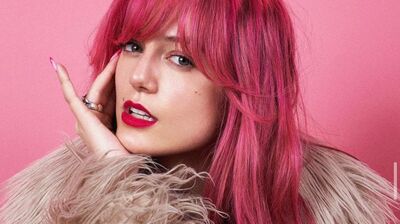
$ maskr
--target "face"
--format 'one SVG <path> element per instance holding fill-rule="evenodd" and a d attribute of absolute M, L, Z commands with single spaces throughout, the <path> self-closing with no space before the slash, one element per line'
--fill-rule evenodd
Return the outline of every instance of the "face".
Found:
<path fill-rule="evenodd" d="M 115 78 L 116 92 L 116 108 L 117 126 L 116 135 L 127 150 L 135 154 L 140 153 L 156 156 L 170 155 L 200 150 L 213 143 L 221 122 L 222 89 L 218 87 L 201 73 L 190 60 L 179 48 L 175 48 L 175 43 L 171 37 L 176 35 L 177 25 L 173 24 L 160 36 L 141 42 L 133 40 L 125 44 L 117 65 Z M 124 105 L 129 100 L 145 107 L 155 119 L 155 123 L 149 126 L 141 127 L 133 126 L 126 122 L 127 116 L 135 116 L 128 113 Z M 125 112 L 125 119 L 121 114 Z"/>

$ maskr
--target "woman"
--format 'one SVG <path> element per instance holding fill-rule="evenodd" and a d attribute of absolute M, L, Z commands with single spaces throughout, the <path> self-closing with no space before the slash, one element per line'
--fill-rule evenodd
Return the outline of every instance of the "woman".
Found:
<path fill-rule="evenodd" d="M 94 82 L 82 101 L 75 93 L 66 69 L 62 64 L 52 61 L 62 85 L 64 96 L 77 120 L 76 129 L 79 137 L 15 176 L 7 183 L 8 196 L 1 212 L 6 223 L 206 223 L 210 221 L 217 223 L 381 223 L 397 221 L 390 206 L 395 206 L 390 183 L 356 159 L 344 153 L 318 143 L 299 128 L 297 107 L 300 102 L 293 27 L 285 6 L 279 0 L 249 1 L 166 1 L 114 0 L 102 22 L 91 51 Z M 203 170 L 210 174 L 209 179 L 195 181 L 197 177 L 205 177 Z M 164 173 L 153 161 L 171 170 Z M 182 163 L 192 168 L 178 166 Z"/>

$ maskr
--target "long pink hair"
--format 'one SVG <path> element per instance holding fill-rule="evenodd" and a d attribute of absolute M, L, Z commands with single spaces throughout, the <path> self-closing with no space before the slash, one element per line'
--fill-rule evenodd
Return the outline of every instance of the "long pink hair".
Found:
<path fill-rule="evenodd" d="M 304 135 L 299 130 L 298 106 L 301 98 L 299 94 L 298 73 L 296 66 L 296 53 L 295 36 L 291 20 L 283 2 L 279 0 L 229 0 L 207 1 L 182 1 L 114 0 L 100 25 L 90 53 L 90 58 L 94 77 L 102 70 L 109 59 L 120 46 L 132 38 L 143 40 L 153 37 L 173 22 L 178 21 L 178 33 L 179 43 L 185 54 L 190 55 L 197 68 L 218 85 L 223 87 L 226 100 L 224 108 L 225 113 L 220 134 L 217 140 L 209 172 L 214 182 L 208 182 L 205 187 L 204 196 L 210 198 L 218 208 L 230 214 L 230 220 L 224 220 L 231 223 L 312 223 L 313 219 L 299 193 L 299 186 L 302 163 Z M 212 220 L 217 223 L 224 222 L 215 214 L 210 214 Z"/>

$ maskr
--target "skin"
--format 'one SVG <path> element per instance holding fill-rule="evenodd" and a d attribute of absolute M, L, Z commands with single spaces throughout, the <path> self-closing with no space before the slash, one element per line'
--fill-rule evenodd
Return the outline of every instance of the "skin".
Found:
<path fill-rule="evenodd" d="M 158 158 L 159 162 L 168 167 L 180 162 L 195 166 L 194 160 L 198 163 L 201 152 L 208 150 L 215 139 L 221 119 L 220 109 L 222 92 L 212 81 L 208 79 L 190 63 L 190 59 L 179 50 L 175 48 L 175 42 L 164 38 L 168 36 L 175 36 L 177 28 L 175 23 L 161 35 L 143 42 L 129 42 L 123 46 L 122 52 L 117 64 L 115 80 L 116 90 L 116 101 L 117 127 L 116 136 L 130 153 L 139 153 L 148 154 Z M 129 99 L 144 106 L 159 120 L 154 125 L 144 128 L 135 128 L 124 123 L 121 118 L 124 101 Z"/>
<path fill-rule="evenodd" d="M 188 58 L 180 50 L 175 48 L 174 42 L 165 40 L 165 36 L 175 36 L 177 28 L 175 23 L 161 35 L 149 40 L 124 45 L 122 52 L 117 52 L 105 68 L 97 77 L 88 92 L 87 97 L 91 101 L 102 104 L 106 107 L 101 113 L 88 109 L 77 95 L 71 82 L 66 68 L 61 64 L 53 62 L 60 81 L 65 99 L 76 119 L 76 131 L 94 153 L 100 157 L 105 155 L 109 156 L 126 155 L 132 153 L 137 154 L 141 153 L 151 155 L 157 161 L 169 169 L 180 162 L 192 167 L 197 171 L 206 170 L 208 165 L 207 152 L 212 148 L 222 119 L 220 106 L 222 102 L 222 90 L 204 76 L 195 66 L 191 66 Z M 138 128 L 126 125 L 121 119 L 124 101 L 128 99 L 143 105 L 159 120 L 152 126 L 144 128 Z M 117 116 L 117 129 L 115 134 L 110 131 L 111 118 L 115 112 Z M 115 103 L 109 99 L 115 99 Z M 110 149 L 114 150 L 108 153 Z"/>

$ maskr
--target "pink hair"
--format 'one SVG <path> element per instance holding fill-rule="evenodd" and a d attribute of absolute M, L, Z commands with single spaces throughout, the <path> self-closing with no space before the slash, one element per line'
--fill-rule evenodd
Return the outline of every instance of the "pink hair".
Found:
<path fill-rule="evenodd" d="M 164 2 L 141 0 L 114 0 L 100 26 L 90 54 L 94 77 L 102 70 L 109 59 L 118 48 L 132 38 L 143 40 L 153 37 L 174 21 L 178 21 L 178 33 L 179 43 L 185 53 L 190 56 L 197 68 L 218 85 L 224 88 L 226 101 L 224 121 L 213 154 L 213 159 L 209 172 L 215 184 L 208 182 L 203 195 L 209 198 L 216 204 L 217 208 L 227 212 L 232 216 L 228 223 L 308 223 L 314 222 L 299 192 L 304 140 L 298 127 L 297 106 L 299 99 L 298 72 L 296 66 L 295 36 L 289 14 L 283 3 L 278 0 L 232 0 L 210 1 L 181 1 L 169 0 Z M 217 223 L 223 222 L 216 214 L 212 214 L 212 220 Z"/>

